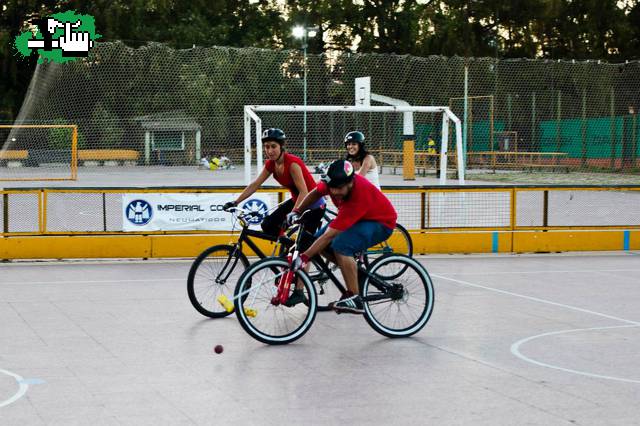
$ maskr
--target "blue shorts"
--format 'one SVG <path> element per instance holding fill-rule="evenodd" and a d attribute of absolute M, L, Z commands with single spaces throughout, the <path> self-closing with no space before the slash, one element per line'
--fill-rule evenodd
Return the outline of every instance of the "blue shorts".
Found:
<path fill-rule="evenodd" d="M 355 254 L 364 252 L 368 249 L 388 239 L 391 235 L 393 230 L 386 227 L 378 222 L 372 221 L 360 221 L 348 229 L 340 233 L 331 243 L 331 248 L 338 253 L 347 256 L 354 256 Z M 325 232 L 327 225 L 322 228 L 315 236 L 320 236 Z"/>

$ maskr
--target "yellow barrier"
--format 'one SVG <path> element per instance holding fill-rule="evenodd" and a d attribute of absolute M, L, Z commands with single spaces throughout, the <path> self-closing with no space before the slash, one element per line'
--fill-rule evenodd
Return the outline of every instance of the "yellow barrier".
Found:
<path fill-rule="evenodd" d="M 475 187 L 405 187 L 383 188 L 390 198 L 401 201 L 397 206 L 401 216 L 409 211 L 413 225 L 409 226 L 416 254 L 435 253 L 545 252 L 588 250 L 640 250 L 640 220 L 635 219 L 635 197 L 640 197 L 640 186 L 598 187 L 495 187 L 481 186 Z M 89 195 L 95 200 L 95 194 L 112 195 L 130 192 L 141 193 L 212 193 L 239 192 L 239 187 L 220 188 L 187 188 L 165 189 L 154 188 L 90 189 L 16 189 L 0 191 L 0 217 L 0 259 L 79 258 L 137 258 L 194 257 L 210 245 L 231 243 L 236 240 L 238 234 L 225 231 L 158 231 L 154 232 L 78 231 L 53 232 L 47 222 L 49 205 L 54 202 L 59 206 L 65 200 L 60 194 L 71 194 L 77 200 L 79 195 Z M 582 194 L 586 218 L 581 226 L 549 225 L 549 191 L 555 191 L 555 199 L 569 200 L 583 192 L 593 192 L 589 196 Z M 592 191 L 605 191 L 615 199 L 622 200 L 631 206 L 627 224 L 605 225 L 590 222 L 594 199 L 602 195 Z M 471 220 L 465 223 L 447 222 L 459 206 L 473 205 L 474 200 L 480 200 L 478 218 L 492 221 L 493 225 Z M 539 201 L 538 210 L 528 213 L 535 221 L 519 219 L 516 213 L 522 214 L 518 201 L 535 199 Z M 11 206 L 15 195 L 21 196 L 19 204 L 32 206 L 33 214 L 16 214 Z M 279 201 L 283 199 L 285 191 L 279 188 L 262 188 L 260 192 L 277 193 Z M 613 202 L 602 202 L 599 206 L 608 206 L 622 215 L 626 209 Z M 28 217 L 33 222 L 21 231 L 19 227 L 11 225 L 14 216 L 20 224 Z M 262 251 L 272 253 L 273 243 L 256 240 Z M 491 207 L 491 200 L 499 205 L 499 209 Z M 438 214 L 438 199 L 443 210 Z M 619 223 L 613 220 L 605 223 Z"/>
<path fill-rule="evenodd" d="M 206 248 L 218 244 L 226 244 L 235 239 L 225 235 L 78 235 L 70 236 L 17 236 L 0 238 L 0 259 L 57 259 L 80 258 L 194 258 Z M 622 250 L 624 246 L 624 233 L 629 231 L 630 239 L 628 250 L 640 250 L 640 230 L 631 231 L 615 230 L 587 230 L 579 231 L 451 232 L 432 232 L 412 233 L 415 254 L 442 253 L 507 253 L 616 250 Z M 260 242 L 258 246 L 267 253 L 272 253 L 273 243 Z M 245 247 L 247 256 L 255 255 Z"/>

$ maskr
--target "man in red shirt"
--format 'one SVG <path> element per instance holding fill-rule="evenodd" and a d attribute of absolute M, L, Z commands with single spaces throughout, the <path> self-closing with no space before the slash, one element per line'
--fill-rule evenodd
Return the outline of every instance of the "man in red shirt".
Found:
<path fill-rule="evenodd" d="M 397 214 L 392 204 L 380 190 L 365 178 L 355 173 L 352 164 L 345 160 L 338 160 L 331 163 L 326 174 L 322 176 L 321 181 L 287 217 L 287 223 L 294 223 L 301 212 L 313 205 L 325 195 L 329 195 L 338 209 L 338 215 L 329 225 L 322 230 L 318 239 L 302 254 L 294 267 L 297 269 L 305 266 L 309 259 L 331 246 L 337 263 L 340 268 L 350 295 L 330 305 L 335 311 L 354 313 L 364 313 L 364 308 L 359 292 L 357 277 L 357 267 L 354 255 L 365 251 L 369 248 L 386 240 L 391 235 L 396 224 Z"/>

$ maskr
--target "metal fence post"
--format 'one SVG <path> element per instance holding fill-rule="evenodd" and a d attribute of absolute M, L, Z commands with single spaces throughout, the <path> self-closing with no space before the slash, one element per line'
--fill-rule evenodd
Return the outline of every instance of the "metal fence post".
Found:
<path fill-rule="evenodd" d="M 8 197 L 9 193 L 3 193 L 3 233 L 7 234 L 9 231 L 9 218 Z"/>

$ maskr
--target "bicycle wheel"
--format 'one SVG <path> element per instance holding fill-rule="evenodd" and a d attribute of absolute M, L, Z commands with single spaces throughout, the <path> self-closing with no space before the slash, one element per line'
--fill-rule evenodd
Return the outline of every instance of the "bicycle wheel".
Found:
<path fill-rule="evenodd" d="M 385 241 L 368 249 L 364 258 L 365 265 L 368 269 L 370 265 L 382 256 L 393 253 L 402 254 L 411 257 L 413 252 L 413 245 L 411 237 L 408 231 L 401 224 L 397 224 L 391 236 Z M 393 276 L 385 276 L 386 279 L 395 279 L 404 273 L 405 269 L 396 271 Z"/>
<path fill-rule="evenodd" d="M 309 303 L 300 303 L 292 307 L 287 307 L 283 305 L 275 305 L 271 303 L 278 290 L 277 286 L 282 275 L 288 271 L 289 266 L 287 261 L 280 258 L 267 258 L 253 264 L 250 268 L 243 273 L 239 280 L 234 293 L 234 302 L 238 320 L 245 331 L 253 337 L 263 343 L 275 345 L 291 343 L 305 334 L 311 326 L 315 318 L 317 305 L 316 293 L 313 285 L 307 274 L 303 270 L 296 273 L 295 279 L 300 279 L 304 286 L 304 291 Z M 296 285 L 292 283 L 291 292 Z"/>
<path fill-rule="evenodd" d="M 413 335 L 425 326 L 431 315 L 434 305 L 434 291 L 432 282 L 428 273 L 424 267 L 414 259 L 403 255 L 392 254 L 378 259 L 371 267 L 368 275 L 364 280 L 362 294 L 364 300 L 365 318 L 371 327 L 379 333 L 388 337 L 405 337 Z M 400 270 L 405 270 L 397 279 L 390 280 L 384 277 L 397 275 Z"/>
<path fill-rule="evenodd" d="M 315 263 L 312 262 L 310 269 L 308 273 L 309 277 L 312 281 L 316 291 L 317 297 L 317 310 L 321 312 L 324 311 L 331 311 L 328 305 L 332 302 L 339 300 L 342 296 L 342 292 L 340 290 L 326 274 L 326 273 L 318 268 Z M 337 277 L 340 282 L 344 282 L 341 272 L 337 265 L 330 263 L 330 267 L 333 274 Z"/>
<path fill-rule="evenodd" d="M 203 315 L 212 318 L 227 317 L 230 313 L 216 299 L 221 295 L 225 295 L 230 301 L 239 276 L 249 267 L 249 262 L 245 255 L 233 245 L 217 245 L 207 249 L 198 256 L 193 263 L 188 274 L 187 287 L 189 299 L 194 308 Z"/>

